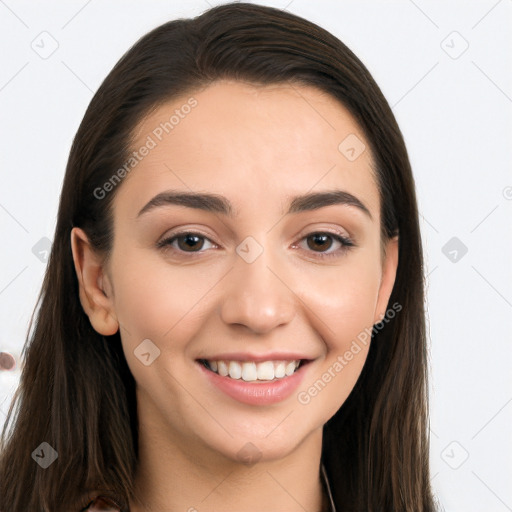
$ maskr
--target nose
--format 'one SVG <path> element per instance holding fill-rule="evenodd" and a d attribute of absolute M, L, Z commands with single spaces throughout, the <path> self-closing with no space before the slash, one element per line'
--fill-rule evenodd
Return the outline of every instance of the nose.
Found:
<path fill-rule="evenodd" d="M 295 315 L 295 310 L 298 299 L 294 293 L 292 285 L 286 277 L 285 273 L 267 258 L 266 249 L 253 263 L 248 263 L 238 256 L 234 268 L 230 273 L 221 308 L 221 317 L 225 324 L 243 326 L 255 333 L 264 334 L 279 326 L 289 323 Z"/>

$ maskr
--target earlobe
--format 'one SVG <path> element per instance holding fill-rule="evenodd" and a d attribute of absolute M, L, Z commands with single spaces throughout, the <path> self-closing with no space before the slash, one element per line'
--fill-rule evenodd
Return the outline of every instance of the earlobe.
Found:
<path fill-rule="evenodd" d="M 388 241 L 385 248 L 385 256 L 382 268 L 382 274 L 374 320 L 374 324 L 382 321 L 386 314 L 389 301 L 393 288 L 395 282 L 398 265 L 399 239 L 397 235 Z"/>
<path fill-rule="evenodd" d="M 71 245 L 75 270 L 79 285 L 79 296 L 81 304 L 93 327 L 97 332 L 105 336 L 114 334 L 118 331 L 119 325 L 114 309 L 112 296 L 108 294 L 108 277 L 105 273 L 101 259 L 91 246 L 85 233 L 81 228 L 75 227 L 71 231 Z"/>

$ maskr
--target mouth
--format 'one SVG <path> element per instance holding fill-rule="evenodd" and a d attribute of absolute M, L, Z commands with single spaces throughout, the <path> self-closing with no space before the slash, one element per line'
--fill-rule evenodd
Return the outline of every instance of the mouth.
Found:
<path fill-rule="evenodd" d="M 269 406 L 283 401 L 289 398 L 298 387 L 305 377 L 308 365 L 316 359 L 307 359 L 301 354 L 294 354 L 278 352 L 263 354 L 238 353 L 218 354 L 209 358 L 201 358 L 195 360 L 200 371 L 206 378 L 207 385 L 219 390 L 224 394 L 239 402 L 253 406 Z"/>
<path fill-rule="evenodd" d="M 222 359 L 218 360 L 202 359 L 196 360 L 208 370 L 222 377 L 240 381 L 257 383 L 272 382 L 284 379 L 291 376 L 303 366 L 312 361 L 308 359 L 280 360 L 254 361 L 226 360 Z"/>

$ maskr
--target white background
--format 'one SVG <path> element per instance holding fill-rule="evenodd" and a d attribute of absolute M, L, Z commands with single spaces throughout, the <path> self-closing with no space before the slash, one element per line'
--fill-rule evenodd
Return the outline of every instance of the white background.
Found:
<path fill-rule="evenodd" d="M 512 1 L 340 1 L 275 0 L 263 3 L 291 11 L 323 26 L 345 42 L 368 67 L 393 108 L 407 145 L 417 184 L 428 277 L 428 310 L 431 346 L 431 445 L 433 486 L 446 512 L 512 512 L 512 387 L 511 376 L 512 288 L 512 183 L 511 162 L 512 130 Z M 141 36 L 159 24 L 174 18 L 195 16 L 219 1 L 114 1 L 20 2 L 0 0 L 1 63 L 0 68 L 1 147 L 0 227 L 3 245 L 0 255 L 0 350 L 19 358 L 45 268 L 44 249 L 53 236 L 60 190 L 71 142 L 94 91 L 124 52 Z M 0 371 L 0 427 L 19 377 L 19 367 L 13 371 Z M 457 237 L 456 245 L 442 249 L 452 237 Z M 59 47 L 49 56 L 40 53 Z M 461 242 L 469 249 L 462 255 Z"/>

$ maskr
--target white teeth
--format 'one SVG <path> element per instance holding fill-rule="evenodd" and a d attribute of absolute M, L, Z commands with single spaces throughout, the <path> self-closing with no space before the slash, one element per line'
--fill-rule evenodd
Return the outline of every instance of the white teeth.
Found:
<path fill-rule="evenodd" d="M 244 381 L 253 381 L 257 379 L 258 377 L 256 366 L 257 365 L 253 362 L 244 362 L 242 365 L 242 369 L 241 376 Z"/>
<path fill-rule="evenodd" d="M 287 376 L 289 376 L 293 374 L 295 370 L 296 366 L 294 361 L 291 362 L 286 365 L 286 367 L 285 372 Z"/>
<path fill-rule="evenodd" d="M 275 374 L 274 369 L 274 365 L 271 360 L 257 364 L 257 380 L 270 380 L 274 379 Z"/>
<path fill-rule="evenodd" d="M 234 379 L 240 379 L 242 374 L 242 370 L 241 365 L 237 362 L 233 361 L 229 361 L 229 376 Z"/>
<path fill-rule="evenodd" d="M 229 373 L 227 364 L 223 361 L 218 361 L 217 363 L 218 367 L 218 371 L 217 373 L 222 376 L 228 376 Z M 211 362 L 209 362 L 211 368 L 213 369 L 211 365 Z"/>
<path fill-rule="evenodd" d="M 252 362 L 225 361 L 221 360 L 216 361 L 208 360 L 207 362 L 210 369 L 215 372 L 224 377 L 228 376 L 234 379 L 240 379 L 247 382 L 258 381 L 269 381 L 286 377 L 291 376 L 300 365 L 300 360 L 288 361 L 266 361 L 258 363 Z"/>
<path fill-rule="evenodd" d="M 286 363 L 280 362 L 275 366 L 274 371 L 274 373 L 276 378 L 281 378 L 285 377 L 286 374 L 285 369 L 285 364 Z"/>

